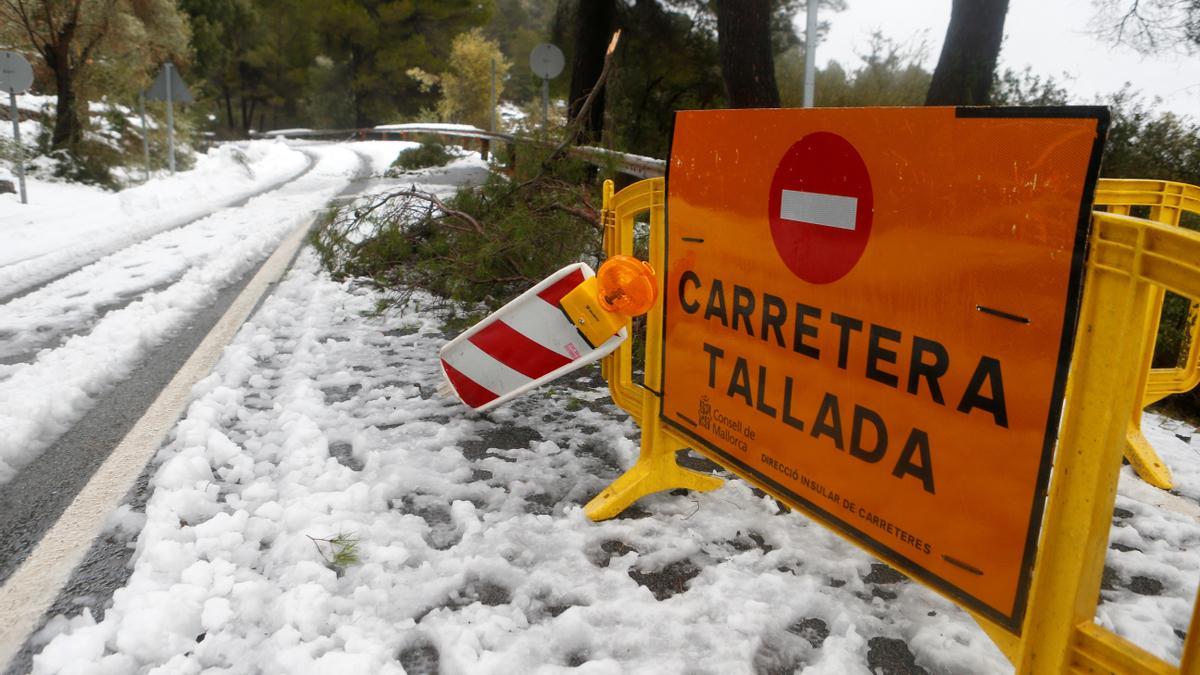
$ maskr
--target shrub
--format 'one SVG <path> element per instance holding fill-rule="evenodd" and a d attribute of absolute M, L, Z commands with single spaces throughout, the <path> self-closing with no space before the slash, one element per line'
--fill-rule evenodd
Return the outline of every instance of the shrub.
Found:
<path fill-rule="evenodd" d="M 419 146 L 401 151 L 391 165 L 386 175 L 393 177 L 403 172 L 444 165 L 456 157 L 441 142 L 434 140 L 425 140 Z"/>

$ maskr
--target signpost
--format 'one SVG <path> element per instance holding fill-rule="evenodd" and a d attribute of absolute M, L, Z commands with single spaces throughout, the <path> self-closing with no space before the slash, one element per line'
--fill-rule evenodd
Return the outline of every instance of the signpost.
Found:
<path fill-rule="evenodd" d="M 168 149 L 168 162 L 171 173 L 176 173 L 173 106 L 176 101 L 184 104 L 193 102 L 193 97 L 171 62 L 165 62 L 151 87 L 145 94 L 145 99 L 167 101 Z M 143 118 L 143 134 L 147 133 L 144 116 Z"/>
<path fill-rule="evenodd" d="M 149 181 L 151 172 L 150 165 L 150 159 L 148 137 L 148 128 L 145 110 L 145 92 L 139 92 L 139 113 L 141 121 L 143 134 L 142 133 L 144 168 L 145 180 Z"/>
<path fill-rule="evenodd" d="M 565 62 L 564 56 L 561 50 L 553 44 L 544 43 L 537 45 L 530 53 L 530 66 L 533 72 L 543 79 L 542 93 L 543 103 L 543 116 L 544 128 L 548 129 L 549 85 L 549 80 L 557 76 L 562 72 Z"/>
<path fill-rule="evenodd" d="M 26 205 L 27 201 L 24 168 L 24 155 L 20 137 L 19 116 L 15 96 L 28 90 L 34 80 L 32 69 L 29 63 L 24 56 L 16 52 L 6 51 L 0 51 L 0 89 L 6 90 L 9 95 L 16 156 L 15 162 L 17 171 L 21 203 Z"/>
<path fill-rule="evenodd" d="M 920 109 L 693 111 L 677 113 L 668 177 L 662 423 L 711 457 L 1013 633 L 1020 633 L 1063 399 L 1079 302 L 1089 214 L 1106 119 L 1103 109 Z"/>

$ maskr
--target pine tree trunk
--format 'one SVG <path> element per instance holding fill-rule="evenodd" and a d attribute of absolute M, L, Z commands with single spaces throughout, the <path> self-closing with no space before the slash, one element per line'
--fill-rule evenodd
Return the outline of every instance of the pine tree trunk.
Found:
<path fill-rule="evenodd" d="M 775 76 L 770 34 L 771 0 L 715 0 L 718 29 L 718 45 L 722 74 L 730 108 L 780 107 L 780 100 Z"/>
<path fill-rule="evenodd" d="M 954 0 L 945 40 L 927 95 L 926 105 L 985 105 L 989 103 L 995 68 L 1000 50 L 1009 0 Z"/>
<path fill-rule="evenodd" d="M 235 122 L 232 104 L 232 95 L 230 90 L 226 86 L 223 90 L 227 119 L 227 127 L 231 130 L 235 129 Z"/>
<path fill-rule="evenodd" d="M 586 0 L 578 4 L 575 26 L 575 51 L 572 66 L 569 99 L 569 116 L 573 121 L 601 74 L 615 19 L 615 0 Z M 604 125 L 605 93 L 603 87 L 593 102 L 587 118 L 583 123 L 578 140 L 580 144 L 591 144 L 600 140 Z"/>
<path fill-rule="evenodd" d="M 82 137 L 77 108 L 76 92 L 74 86 L 74 73 L 71 68 L 68 44 L 60 41 L 50 53 L 46 63 L 54 73 L 57 93 L 55 123 L 51 138 L 51 146 L 55 149 L 69 149 L 74 147 Z"/>
<path fill-rule="evenodd" d="M 350 71 L 351 92 L 355 121 L 355 128 L 362 129 L 371 126 L 364 105 L 364 97 L 357 84 L 360 66 L 364 60 L 365 56 L 358 47 L 351 48 L 349 65 Z"/>

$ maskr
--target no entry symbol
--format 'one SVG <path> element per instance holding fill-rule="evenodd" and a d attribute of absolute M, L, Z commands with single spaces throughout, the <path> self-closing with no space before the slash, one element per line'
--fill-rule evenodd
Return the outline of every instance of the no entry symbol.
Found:
<path fill-rule="evenodd" d="M 873 216 L 873 196 L 870 178 L 865 163 L 855 148 L 841 136 L 827 132 L 815 132 L 804 137 L 789 148 L 779 163 L 772 180 L 769 199 L 769 217 L 774 244 L 781 258 L 791 271 L 803 280 L 816 284 L 830 283 L 844 277 L 861 258 L 869 239 Z"/>

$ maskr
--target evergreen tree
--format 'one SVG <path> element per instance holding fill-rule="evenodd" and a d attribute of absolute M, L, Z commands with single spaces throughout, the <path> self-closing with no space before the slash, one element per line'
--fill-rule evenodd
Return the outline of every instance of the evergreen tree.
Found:
<path fill-rule="evenodd" d="M 483 129 L 489 129 L 492 115 L 490 88 L 493 64 L 495 68 L 497 100 L 502 95 L 504 78 L 510 66 L 496 42 L 486 39 L 479 28 L 455 37 L 448 62 L 449 70 L 440 77 L 442 97 L 438 104 L 438 112 L 443 120 L 470 124 Z"/>
<path fill-rule="evenodd" d="M 436 104 L 436 98 L 419 81 L 406 74 L 413 67 L 430 73 L 446 71 L 451 42 L 455 35 L 485 24 L 491 16 L 492 4 L 489 0 L 331 0 L 322 6 L 318 27 L 323 54 L 347 65 L 348 91 L 355 126 L 364 127 L 395 119 L 399 115 L 411 115 Z"/>
<path fill-rule="evenodd" d="M 721 69 L 729 105 L 735 108 L 779 107 L 779 95 L 771 46 L 771 9 L 769 0 L 715 0 L 718 28 Z"/>
<path fill-rule="evenodd" d="M 954 0 L 943 48 L 929 88 L 925 105 L 987 105 L 996 65 L 1002 42 L 1004 23 L 1008 7 L 1008 0 Z"/>

